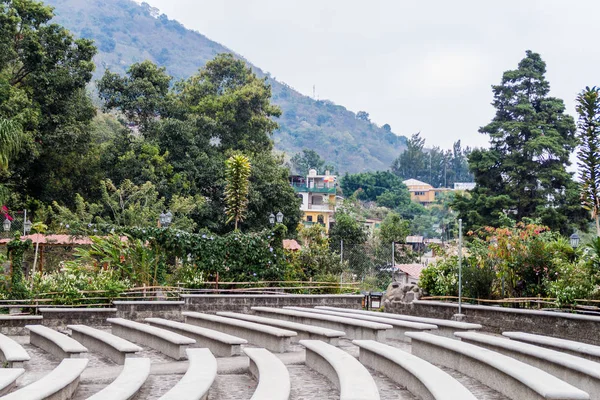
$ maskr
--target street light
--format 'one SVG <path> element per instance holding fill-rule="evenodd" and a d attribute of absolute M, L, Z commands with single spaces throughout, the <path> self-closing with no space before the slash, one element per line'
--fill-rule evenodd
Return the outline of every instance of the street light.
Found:
<path fill-rule="evenodd" d="M 579 246 L 580 238 L 577 234 L 578 233 L 574 233 L 569 237 L 571 246 L 575 249 Z"/>
<path fill-rule="evenodd" d="M 276 216 L 277 220 L 277 223 L 282 223 L 283 221 L 284 215 L 280 212 L 278 212 Z"/>
<path fill-rule="evenodd" d="M 5 232 L 9 232 L 11 228 L 11 221 L 7 218 L 6 217 L 3 223 L 3 228 Z"/>
<path fill-rule="evenodd" d="M 33 224 L 32 223 L 29 219 L 24 222 L 24 230 L 25 234 L 29 234 L 31 230 Z"/>
<path fill-rule="evenodd" d="M 167 227 L 171 224 L 173 216 L 173 214 L 169 211 L 166 212 L 168 213 L 162 213 L 159 215 L 159 219 L 161 226 L 166 228 Z"/>
<path fill-rule="evenodd" d="M 274 225 L 275 221 L 275 217 L 276 218 L 274 214 L 272 212 L 269 216 L 269 223 L 272 225 Z"/>

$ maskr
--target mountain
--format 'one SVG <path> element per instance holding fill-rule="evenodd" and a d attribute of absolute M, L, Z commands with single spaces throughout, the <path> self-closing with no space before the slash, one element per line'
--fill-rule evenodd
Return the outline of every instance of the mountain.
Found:
<path fill-rule="evenodd" d="M 223 52 L 235 53 L 224 46 L 209 39 L 198 32 L 187 29 L 181 24 L 169 18 L 146 3 L 138 4 L 129 0 L 44 0 L 48 4 L 55 7 L 55 22 L 65 26 L 77 36 L 94 39 L 100 53 L 95 58 L 97 69 L 95 77 L 99 78 L 107 68 L 114 72 L 124 73 L 131 64 L 148 59 L 166 68 L 169 73 L 177 79 L 186 79 L 216 55 Z M 267 77 L 273 89 L 273 102 L 281 107 L 283 114 L 278 120 L 280 128 L 273 136 L 276 149 L 285 152 L 290 156 L 304 148 L 313 149 L 341 172 L 356 172 L 388 169 L 394 160 L 405 148 L 406 138 L 379 127 L 365 119 L 357 119 L 356 114 L 327 100 L 315 100 L 298 92 L 289 86 L 270 77 L 257 67 L 245 60 L 259 76 Z"/>

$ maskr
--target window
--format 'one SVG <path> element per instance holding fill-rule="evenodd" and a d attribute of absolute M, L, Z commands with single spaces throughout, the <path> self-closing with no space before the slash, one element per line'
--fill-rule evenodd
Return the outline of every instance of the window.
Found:
<path fill-rule="evenodd" d="M 415 194 L 417 196 L 424 196 L 425 194 L 425 192 L 421 191 L 416 191 Z"/>
<path fill-rule="evenodd" d="M 317 220 L 318 223 L 320 224 L 324 224 L 324 219 L 323 215 L 318 215 Z"/>
<path fill-rule="evenodd" d="M 306 217 L 306 221 L 308 222 L 312 222 L 313 221 L 313 217 L 310 215 Z"/>

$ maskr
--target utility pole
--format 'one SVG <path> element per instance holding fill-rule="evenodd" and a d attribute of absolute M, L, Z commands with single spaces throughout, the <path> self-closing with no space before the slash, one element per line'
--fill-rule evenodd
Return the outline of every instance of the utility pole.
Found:
<path fill-rule="evenodd" d="M 458 262 L 459 270 L 459 291 L 458 298 L 459 296 L 458 303 L 458 314 L 454 319 L 460 320 L 464 320 L 464 316 L 462 313 L 462 219 L 459 219 L 459 233 L 458 254 L 459 258 Z"/>
<path fill-rule="evenodd" d="M 395 242 L 392 242 L 392 268 L 395 268 Z"/>

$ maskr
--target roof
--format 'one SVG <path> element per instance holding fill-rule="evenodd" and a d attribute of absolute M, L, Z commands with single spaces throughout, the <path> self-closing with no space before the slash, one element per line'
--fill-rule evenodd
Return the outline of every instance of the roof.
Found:
<path fill-rule="evenodd" d="M 431 188 L 431 185 L 427 183 L 414 179 L 411 178 L 402 182 L 407 186 L 430 186 Z"/>
<path fill-rule="evenodd" d="M 301 250 L 301 246 L 296 240 L 292 239 L 284 239 L 283 242 L 283 248 L 287 250 L 293 251 L 297 251 Z"/>
<path fill-rule="evenodd" d="M 40 233 L 23 236 L 21 236 L 21 240 L 24 241 L 28 239 L 31 239 L 33 243 L 37 243 L 51 245 L 89 245 L 93 244 L 92 240 L 86 236 L 73 236 L 61 234 L 44 235 Z M 12 238 L 5 238 L 0 240 L 0 244 L 6 244 L 14 239 Z M 125 241 L 128 239 L 124 236 L 121 236 L 121 241 Z"/>
<path fill-rule="evenodd" d="M 421 264 L 396 264 L 395 266 L 396 268 L 412 277 L 416 278 L 420 278 L 421 273 L 425 266 Z"/>
<path fill-rule="evenodd" d="M 424 237 L 422 236 L 407 236 L 405 242 L 408 243 L 424 243 Z"/>

